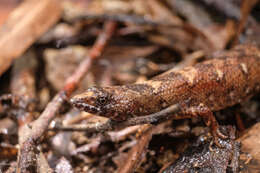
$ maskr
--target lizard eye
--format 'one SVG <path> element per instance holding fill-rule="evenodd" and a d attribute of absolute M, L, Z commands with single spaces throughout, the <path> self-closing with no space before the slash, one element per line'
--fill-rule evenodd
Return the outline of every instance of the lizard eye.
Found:
<path fill-rule="evenodd" d="M 103 96 L 102 96 L 98 98 L 97 101 L 99 105 L 103 105 L 106 104 L 107 100 L 107 98 Z"/>

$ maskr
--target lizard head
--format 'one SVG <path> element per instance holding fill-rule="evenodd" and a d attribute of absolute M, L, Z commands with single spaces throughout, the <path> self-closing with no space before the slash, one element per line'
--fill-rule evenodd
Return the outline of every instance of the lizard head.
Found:
<path fill-rule="evenodd" d="M 84 111 L 102 116 L 111 118 L 117 120 L 124 120 L 127 115 L 132 115 L 133 113 L 134 108 L 136 104 L 135 99 L 134 99 L 136 94 L 130 92 L 126 89 L 123 88 L 119 86 L 115 86 L 111 87 L 93 87 L 89 88 L 86 92 L 73 96 L 70 101 L 72 105 L 79 109 Z"/>

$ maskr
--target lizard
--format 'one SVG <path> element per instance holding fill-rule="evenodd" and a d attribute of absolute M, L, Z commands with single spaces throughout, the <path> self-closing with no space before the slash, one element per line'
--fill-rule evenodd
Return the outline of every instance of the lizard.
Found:
<path fill-rule="evenodd" d="M 71 98 L 70 101 L 72 105 L 84 111 L 104 116 L 116 121 L 123 121 L 132 117 L 142 116 L 151 114 L 157 112 L 175 104 L 179 104 L 181 109 L 178 113 L 178 119 L 196 116 L 201 116 L 211 129 L 213 136 L 224 138 L 227 136 L 220 132 L 218 123 L 215 118 L 213 112 L 238 104 L 250 98 L 256 93 L 260 91 L 260 50 L 256 47 L 252 45 L 239 45 L 228 51 L 224 51 L 217 53 L 212 58 L 188 67 L 181 69 L 172 69 L 149 80 L 120 86 L 91 87 L 86 91 Z"/>

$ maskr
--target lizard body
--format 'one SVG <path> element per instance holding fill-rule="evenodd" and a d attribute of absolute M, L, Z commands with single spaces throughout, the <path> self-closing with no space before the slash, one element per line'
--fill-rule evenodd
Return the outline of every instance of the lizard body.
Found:
<path fill-rule="evenodd" d="M 260 91 L 260 52 L 256 47 L 248 45 L 241 45 L 229 51 L 218 53 L 217 58 L 213 58 L 198 64 L 178 70 L 173 69 L 166 72 L 147 81 L 127 85 L 102 87 L 94 87 L 90 88 L 85 92 L 75 96 L 71 99 L 71 103 L 76 107 L 85 111 L 107 117 L 117 121 L 121 121 L 132 117 L 148 115 L 157 112 L 174 104 L 179 104 L 181 107 L 180 119 L 182 115 L 200 115 L 206 112 L 210 112 L 220 110 L 225 108 L 242 102 L 254 95 L 256 92 Z"/>

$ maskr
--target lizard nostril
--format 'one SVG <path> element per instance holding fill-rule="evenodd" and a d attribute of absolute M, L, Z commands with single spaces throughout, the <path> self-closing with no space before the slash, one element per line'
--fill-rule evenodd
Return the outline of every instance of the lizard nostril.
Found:
<path fill-rule="evenodd" d="M 74 105 L 74 104 L 78 102 L 78 99 L 74 98 L 71 98 L 70 101 L 70 103 Z"/>

